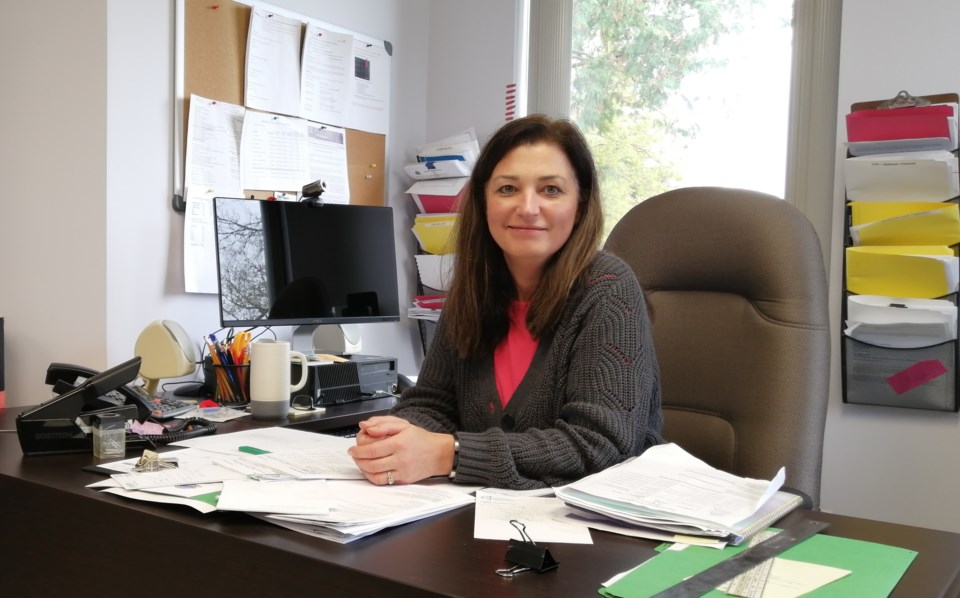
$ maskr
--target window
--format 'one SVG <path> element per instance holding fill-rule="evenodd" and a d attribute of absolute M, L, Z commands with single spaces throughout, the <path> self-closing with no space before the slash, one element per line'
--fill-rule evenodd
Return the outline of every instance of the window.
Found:
<path fill-rule="evenodd" d="M 668 189 L 696 185 L 736 186 L 758 190 L 788 199 L 808 215 L 820 235 L 826 257 L 830 251 L 836 121 L 811 115 L 835 114 L 841 2 L 827 0 L 741 0 L 530 0 L 529 112 L 568 115 L 579 124 L 592 143 L 601 173 L 607 206 L 607 230 L 635 203 Z"/>
<path fill-rule="evenodd" d="M 671 188 L 706 185 L 750 188 L 784 197 L 792 36 L 792 0 L 710 0 L 706 2 L 675 0 L 636 2 L 621 0 L 574 0 L 572 8 L 571 97 L 570 115 L 586 132 L 596 156 L 603 183 L 608 229 L 634 204 Z"/>

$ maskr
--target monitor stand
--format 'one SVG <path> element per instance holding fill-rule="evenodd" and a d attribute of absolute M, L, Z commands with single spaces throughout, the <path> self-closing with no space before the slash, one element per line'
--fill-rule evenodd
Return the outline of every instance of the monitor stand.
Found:
<path fill-rule="evenodd" d="M 306 325 L 296 327 L 293 333 L 291 349 L 307 354 L 323 354 L 342 355 L 359 353 L 362 347 L 359 324 L 329 324 L 312 326 Z"/>

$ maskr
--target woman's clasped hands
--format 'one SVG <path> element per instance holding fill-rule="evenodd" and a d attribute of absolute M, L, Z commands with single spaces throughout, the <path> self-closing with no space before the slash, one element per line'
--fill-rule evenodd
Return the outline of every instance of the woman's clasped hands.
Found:
<path fill-rule="evenodd" d="M 356 437 L 356 445 L 347 450 L 367 480 L 378 485 L 410 484 L 435 476 L 446 476 L 452 471 L 454 456 L 454 435 L 430 432 L 403 419 L 393 416 L 378 416 L 359 423 L 360 430 Z"/>

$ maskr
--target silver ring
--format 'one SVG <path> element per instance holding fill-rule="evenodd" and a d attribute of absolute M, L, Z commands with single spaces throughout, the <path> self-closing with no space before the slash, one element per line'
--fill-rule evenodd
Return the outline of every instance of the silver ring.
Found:
<path fill-rule="evenodd" d="M 393 485 L 395 482 L 394 478 L 393 473 L 392 471 L 387 471 L 387 485 Z"/>

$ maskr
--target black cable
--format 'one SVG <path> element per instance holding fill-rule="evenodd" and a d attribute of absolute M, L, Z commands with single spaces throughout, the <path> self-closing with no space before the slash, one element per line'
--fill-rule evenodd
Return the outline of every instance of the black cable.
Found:
<path fill-rule="evenodd" d="M 175 432 L 166 432 L 162 434 L 154 434 L 138 435 L 138 438 L 152 442 L 158 445 L 163 445 L 205 435 L 216 433 L 217 429 L 216 425 L 208 420 L 201 418 L 193 418 L 184 420 L 184 424 Z"/>

